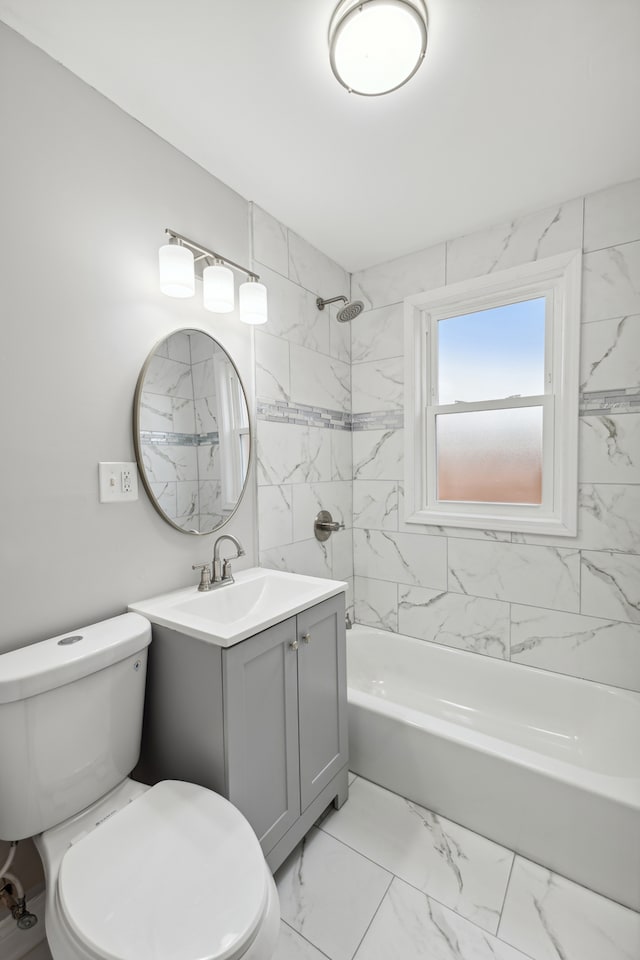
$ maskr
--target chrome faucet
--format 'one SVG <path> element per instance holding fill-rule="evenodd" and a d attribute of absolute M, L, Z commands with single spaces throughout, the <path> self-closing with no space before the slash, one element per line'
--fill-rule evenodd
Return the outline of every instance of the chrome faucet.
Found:
<path fill-rule="evenodd" d="M 207 591 L 234 582 L 231 567 L 231 560 L 245 555 L 245 551 L 236 537 L 229 535 L 222 535 L 215 540 L 212 564 L 206 563 L 192 565 L 192 569 L 201 569 L 200 583 L 198 587 L 198 591 Z M 220 560 L 220 544 L 226 540 L 231 541 L 236 548 L 236 556 Z"/>
<path fill-rule="evenodd" d="M 212 580 L 212 587 L 235 582 L 231 570 L 231 560 L 245 555 L 244 549 L 236 537 L 227 534 L 219 536 L 216 540 L 214 546 L 212 569 L 213 573 Z M 232 542 L 237 551 L 235 556 L 221 560 L 220 555 L 220 545 L 226 540 Z"/>

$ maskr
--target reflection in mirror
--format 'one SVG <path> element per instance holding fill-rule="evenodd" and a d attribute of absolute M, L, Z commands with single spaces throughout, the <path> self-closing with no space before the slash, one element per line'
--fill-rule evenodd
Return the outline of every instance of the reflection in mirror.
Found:
<path fill-rule="evenodd" d="M 250 451 L 250 434 L 247 401 L 236 367 L 224 350 L 210 335 L 198 330 L 187 329 L 175 332 L 156 346 L 148 358 L 139 377 L 134 407 L 134 435 L 138 464 L 145 487 L 156 509 L 172 525 L 186 533 L 205 534 L 217 530 L 233 513 L 238 505 L 246 482 Z"/>

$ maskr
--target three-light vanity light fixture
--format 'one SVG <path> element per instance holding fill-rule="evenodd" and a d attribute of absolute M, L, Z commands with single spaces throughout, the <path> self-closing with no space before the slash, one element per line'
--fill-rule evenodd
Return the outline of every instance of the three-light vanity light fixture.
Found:
<path fill-rule="evenodd" d="M 203 260 L 206 264 L 202 272 L 204 308 L 214 313 L 230 313 L 235 305 L 235 291 L 234 270 L 246 276 L 246 280 L 239 287 L 239 315 L 242 322 L 253 325 L 266 323 L 268 319 L 267 300 L 267 291 L 258 274 L 223 256 L 200 245 L 167 227 L 168 242 L 159 248 L 160 289 L 165 295 L 177 298 L 191 298 L 195 292 L 196 263 Z"/>

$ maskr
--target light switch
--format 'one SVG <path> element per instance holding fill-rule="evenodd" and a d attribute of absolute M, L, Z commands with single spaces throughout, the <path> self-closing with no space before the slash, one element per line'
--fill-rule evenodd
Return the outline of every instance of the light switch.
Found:
<path fill-rule="evenodd" d="M 138 487 L 137 464 L 127 462 L 101 462 L 98 464 L 99 470 L 99 498 L 102 503 L 134 501 L 138 499 Z"/>

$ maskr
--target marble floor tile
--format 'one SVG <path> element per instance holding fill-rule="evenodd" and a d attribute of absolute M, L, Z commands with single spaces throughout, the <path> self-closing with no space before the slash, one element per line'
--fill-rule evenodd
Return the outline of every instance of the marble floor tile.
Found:
<path fill-rule="evenodd" d="M 423 893 L 395 878 L 357 952 L 354 960 L 441 960 L 530 960 L 524 954 L 492 936 L 479 927 L 430 899 Z"/>
<path fill-rule="evenodd" d="M 510 851 L 395 794 L 360 778 L 351 786 L 349 801 L 339 811 L 335 811 L 322 823 L 322 829 L 430 896 L 492 933 L 496 933 L 513 858 Z"/>
<path fill-rule="evenodd" d="M 276 949 L 272 960 L 326 960 L 325 956 L 310 943 L 294 930 L 281 920 L 280 934 Z"/>
<path fill-rule="evenodd" d="M 314 828 L 275 874 L 280 901 L 282 919 L 332 960 L 351 960 L 385 893 L 392 878 L 388 872 L 327 834 Z"/>
<path fill-rule="evenodd" d="M 636 960 L 640 955 L 640 915 L 624 907 L 520 857 L 516 857 L 498 933 L 501 938 L 524 952 L 535 960 Z"/>

